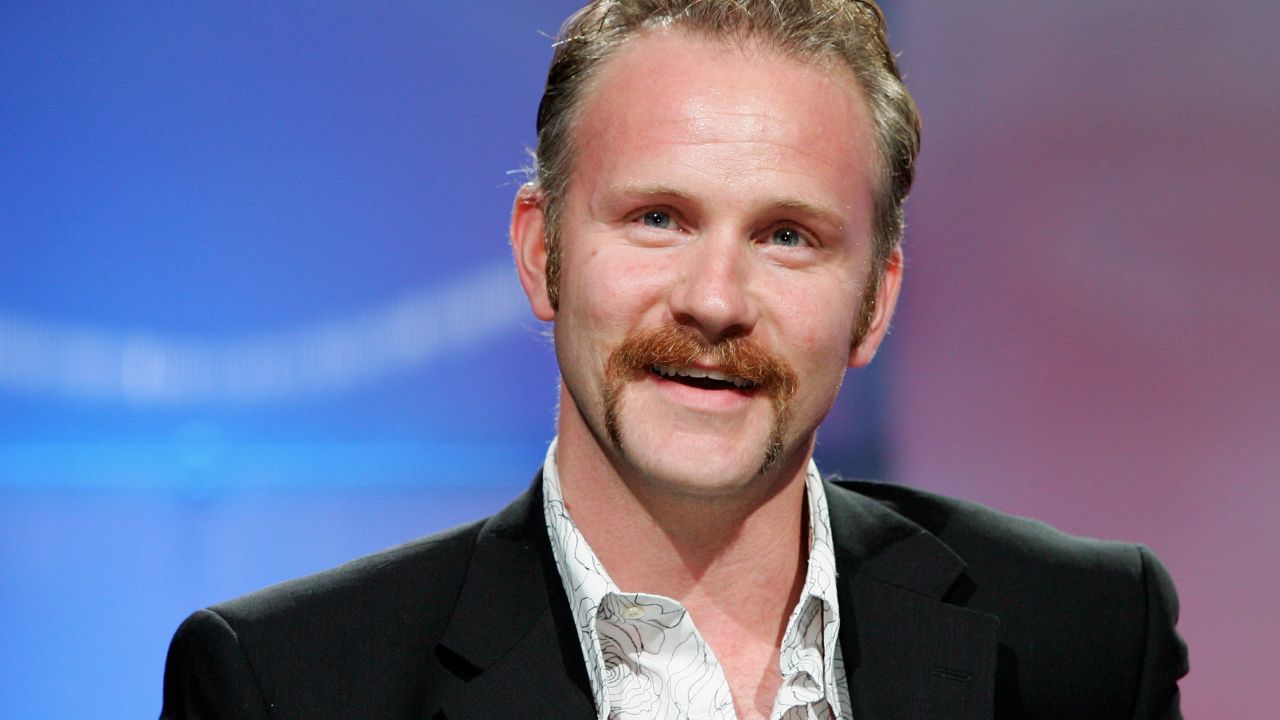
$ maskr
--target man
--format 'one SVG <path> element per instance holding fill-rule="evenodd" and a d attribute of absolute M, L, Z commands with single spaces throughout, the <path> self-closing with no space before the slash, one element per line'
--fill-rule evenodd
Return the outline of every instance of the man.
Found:
<path fill-rule="evenodd" d="M 519 277 L 536 316 L 553 324 L 562 381 L 558 435 L 531 490 L 495 517 L 196 613 L 180 628 L 169 651 L 162 716 L 172 718 L 542 718 L 1177 718 L 1177 680 L 1186 670 L 1171 583 L 1153 557 L 1141 548 L 1071 538 L 1038 524 L 906 488 L 821 481 L 811 459 L 817 427 L 834 400 L 846 368 L 867 365 L 885 335 L 902 280 L 902 204 L 912 180 L 920 124 L 885 42 L 883 19 L 875 5 L 844 0 L 601 0 L 585 7 L 565 25 L 540 109 L 537 176 L 516 198 L 510 231 Z"/>

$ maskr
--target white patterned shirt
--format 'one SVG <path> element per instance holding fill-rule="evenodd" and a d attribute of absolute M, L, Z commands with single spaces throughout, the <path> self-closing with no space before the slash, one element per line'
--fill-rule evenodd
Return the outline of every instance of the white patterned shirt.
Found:
<path fill-rule="evenodd" d="M 737 720 L 730 689 L 718 660 L 679 601 L 659 595 L 620 591 L 571 518 L 564 503 L 556 466 L 556 443 L 550 443 L 543 469 L 544 513 L 554 556 L 576 621 L 599 720 L 674 720 L 687 718 Z M 851 720 L 849 698 L 839 641 L 839 609 L 835 581 L 835 561 L 825 492 L 815 464 L 810 460 L 805 481 L 810 523 L 807 573 L 799 599 L 788 620 L 780 648 L 779 669 L 782 679 L 770 717 L 774 720 Z"/>

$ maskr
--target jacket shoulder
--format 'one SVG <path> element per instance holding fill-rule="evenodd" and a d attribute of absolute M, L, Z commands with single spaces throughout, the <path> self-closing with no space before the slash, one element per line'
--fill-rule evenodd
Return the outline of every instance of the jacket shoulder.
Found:
<path fill-rule="evenodd" d="M 283 717 L 346 717 L 344 707 L 369 718 L 408 717 L 426 700 L 421 691 L 442 668 L 433 653 L 453 609 L 484 520 L 400 545 L 316 574 L 278 584 L 192 614 L 175 633 L 166 664 L 163 718 L 219 716 L 264 717 L 269 709 Z"/>
<path fill-rule="evenodd" d="M 995 616 L 999 621 L 1000 665 L 997 675 L 998 697 L 1006 712 L 1016 716 L 1119 718 L 1179 718 L 1177 680 L 1187 672 L 1186 648 L 1175 629 L 1179 606 L 1171 580 L 1153 553 L 1140 545 L 1074 536 L 1038 521 L 1003 513 L 985 506 L 904 486 L 860 481 L 835 481 L 836 492 L 848 491 L 902 517 L 938 539 L 961 559 L 966 569 L 947 594 L 946 601 Z"/>
<path fill-rule="evenodd" d="M 368 617 L 367 613 L 392 611 L 398 606 L 412 609 L 417 615 L 427 608 L 437 607 L 448 610 L 465 575 L 471 553 L 484 521 L 472 523 L 421 538 L 359 558 L 325 571 L 280 583 L 210 607 L 233 625 L 245 623 L 273 626 L 304 622 L 313 618 L 327 623 L 345 618 Z"/>
<path fill-rule="evenodd" d="M 836 480 L 836 486 L 871 500 L 910 521 L 944 542 L 964 560 L 970 573 L 985 574 L 1002 567 L 1021 572 L 1074 573 L 1120 575 L 1135 579 L 1143 572 L 1143 562 L 1138 545 L 1071 535 L 1041 521 L 1002 512 L 980 504 L 941 495 L 916 488 L 880 482 Z"/>

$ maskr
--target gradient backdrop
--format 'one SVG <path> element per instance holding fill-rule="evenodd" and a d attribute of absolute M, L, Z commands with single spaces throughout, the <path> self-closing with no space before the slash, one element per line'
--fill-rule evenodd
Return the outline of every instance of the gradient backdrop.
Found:
<path fill-rule="evenodd" d="M 521 175 L 552 35 L 575 3 L 198 3 L 0 3 L 0 618 L 0 718 L 155 717 L 164 655 L 171 631 L 190 610 L 491 512 L 528 484 L 553 431 L 556 374 L 552 349 L 524 305 L 506 252 L 506 216 Z M 925 149 L 909 214 L 907 292 L 891 339 L 875 366 L 851 379 L 819 442 L 824 469 L 909 483 L 1045 519 L 1074 532 L 1144 542 L 1159 552 L 1179 585 L 1194 668 L 1183 689 L 1189 718 L 1261 718 L 1280 704 L 1280 523 L 1280 205 L 1272 196 L 1280 183 L 1280 6 L 1261 0 L 1225 2 L 953 2 L 892 4 L 893 38 L 925 116 Z"/>

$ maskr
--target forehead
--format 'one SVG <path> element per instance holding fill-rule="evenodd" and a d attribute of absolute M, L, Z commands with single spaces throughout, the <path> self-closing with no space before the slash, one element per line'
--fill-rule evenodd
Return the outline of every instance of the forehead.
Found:
<path fill-rule="evenodd" d="M 852 193 L 845 204 L 862 205 L 875 181 L 877 159 L 868 104 L 853 73 L 841 63 L 803 59 L 760 41 L 693 37 L 677 29 L 662 28 L 630 39 L 603 64 L 586 90 L 575 131 L 576 160 L 574 176 L 625 171 L 658 176 L 692 171 L 704 176 L 720 174 L 723 179 L 789 175 L 798 187 L 840 185 Z"/>

